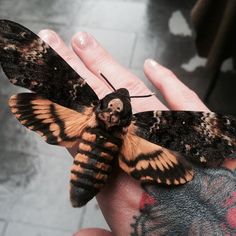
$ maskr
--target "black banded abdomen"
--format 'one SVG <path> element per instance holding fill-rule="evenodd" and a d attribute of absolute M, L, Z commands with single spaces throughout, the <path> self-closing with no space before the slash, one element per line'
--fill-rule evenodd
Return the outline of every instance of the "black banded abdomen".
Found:
<path fill-rule="evenodd" d="M 80 141 L 77 154 L 75 157 L 71 172 L 71 185 L 70 196 L 73 207 L 80 207 L 84 205 L 95 196 L 106 183 L 109 176 L 112 170 L 112 167 L 114 160 L 118 155 L 121 144 L 120 139 L 112 137 L 106 133 L 102 130 L 97 128 L 92 128 L 94 129 L 89 129 L 83 132 Z"/>

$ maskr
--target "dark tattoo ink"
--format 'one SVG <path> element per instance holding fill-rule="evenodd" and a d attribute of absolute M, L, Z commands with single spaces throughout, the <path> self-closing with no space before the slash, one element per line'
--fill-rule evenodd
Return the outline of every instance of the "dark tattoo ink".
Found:
<path fill-rule="evenodd" d="M 134 223 L 131 225 L 132 229 L 132 236 L 183 235 L 236 235 L 236 173 L 225 169 L 201 169 L 196 169 L 196 174 L 194 180 L 186 184 L 172 189 L 164 187 L 149 185 L 143 186 L 145 191 L 142 197 L 140 205 L 140 214 L 134 217 Z"/>

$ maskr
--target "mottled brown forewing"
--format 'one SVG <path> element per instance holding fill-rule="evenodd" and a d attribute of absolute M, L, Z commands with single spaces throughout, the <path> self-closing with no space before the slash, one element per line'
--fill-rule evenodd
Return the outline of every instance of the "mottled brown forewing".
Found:
<path fill-rule="evenodd" d="M 99 100 L 96 94 L 80 75 L 66 62 L 46 43 L 39 37 L 31 31 L 23 26 L 11 21 L 5 20 L 0 20 L 0 62 L 3 70 L 10 81 L 12 83 L 30 90 L 60 105 L 79 111 L 85 106 L 91 106 Z"/>
<path fill-rule="evenodd" d="M 136 128 L 135 133 L 139 136 L 153 143 L 156 143 L 166 148 L 180 153 L 189 161 L 205 166 L 220 166 L 226 157 L 235 157 L 236 149 L 236 121 L 235 117 L 228 115 L 223 115 L 212 112 L 179 111 L 148 111 L 134 114 L 133 118 L 133 122 Z"/>

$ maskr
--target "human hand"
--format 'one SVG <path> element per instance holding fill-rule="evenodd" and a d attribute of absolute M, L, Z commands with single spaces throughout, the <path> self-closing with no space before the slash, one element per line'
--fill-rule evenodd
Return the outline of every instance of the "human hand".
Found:
<path fill-rule="evenodd" d="M 154 235 L 201 234 L 209 235 L 209 233 L 218 234 L 236 232 L 236 185 L 235 187 L 236 178 L 234 173 L 225 169 L 220 169 L 216 170 L 199 168 L 193 181 L 177 188 L 170 189 L 153 186 L 149 186 L 142 188 L 139 183 L 131 178 L 123 172 L 119 170 L 113 175 L 106 187 L 96 196 L 101 209 L 113 233 L 99 229 L 86 229 L 77 233 L 76 236 L 91 235 L 102 235 L 106 236 L 111 235 Z M 40 36 L 52 46 L 81 76 L 85 78 L 100 98 L 111 91 L 104 80 L 100 78 L 100 71 L 106 76 L 115 88 L 119 88 L 124 87 L 128 89 L 131 95 L 140 95 L 150 93 L 144 84 L 135 76 L 127 70 L 122 67 L 90 36 L 85 33 L 80 33 L 75 36 L 72 41 L 74 52 L 67 48 L 58 35 L 51 31 L 41 31 Z M 156 87 L 162 94 L 167 102 L 168 108 L 163 104 L 154 96 L 143 99 L 134 99 L 132 102 L 133 108 L 138 112 L 148 110 L 164 110 L 168 109 L 183 110 L 208 111 L 208 109 L 200 100 L 196 94 L 179 81 L 172 72 L 151 60 L 147 60 L 144 65 L 144 70 L 147 77 Z M 236 167 L 236 161 L 224 164 L 232 169 Z"/>

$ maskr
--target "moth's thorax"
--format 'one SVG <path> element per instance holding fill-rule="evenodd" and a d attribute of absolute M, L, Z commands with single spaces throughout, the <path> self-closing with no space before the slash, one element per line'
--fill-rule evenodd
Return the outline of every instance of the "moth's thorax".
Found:
<path fill-rule="evenodd" d="M 116 91 L 107 95 L 102 99 L 101 99 L 99 104 L 97 107 L 96 112 L 96 116 L 98 121 L 105 129 L 109 130 L 114 129 L 118 130 L 122 130 L 122 128 L 126 127 L 130 124 L 132 115 L 132 111 L 129 94 L 128 90 L 124 89 L 120 89 Z"/>

